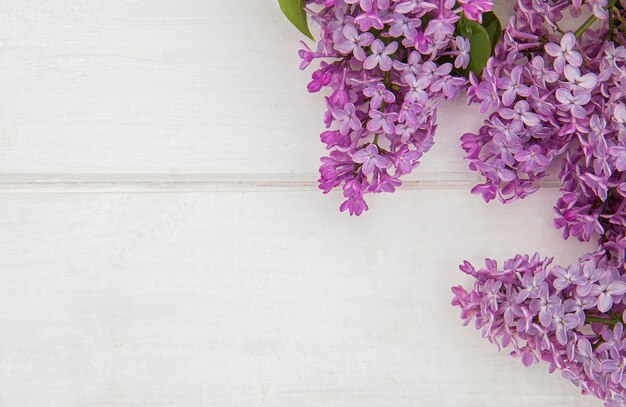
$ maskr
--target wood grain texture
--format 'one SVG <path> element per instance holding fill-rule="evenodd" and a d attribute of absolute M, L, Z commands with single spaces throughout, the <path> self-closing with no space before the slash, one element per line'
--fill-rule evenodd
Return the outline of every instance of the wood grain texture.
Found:
<path fill-rule="evenodd" d="M 590 246 L 563 241 L 551 225 L 551 207 L 558 194 L 552 179 L 534 196 L 511 205 L 487 204 L 468 193 L 477 176 L 467 171 L 457 139 L 462 132 L 476 130 L 481 118 L 461 102 L 441 106 L 438 142 L 400 192 L 371 197 L 369 214 L 353 219 L 336 211 L 342 197 L 315 192 L 316 169 L 322 150 L 317 136 L 322 129 L 323 95 L 307 95 L 305 88 L 309 74 L 297 72 L 298 33 L 285 22 L 273 0 L 234 2 L 211 0 L 4 0 L 0 6 L 0 308 L 0 406 L 67 406 L 371 407 L 435 406 L 439 407 L 598 406 L 544 366 L 527 369 L 480 338 L 480 332 L 461 326 L 457 310 L 450 306 L 450 286 L 469 282 L 457 267 L 466 258 L 479 263 L 487 255 L 501 260 L 520 252 L 539 251 L 567 264 Z M 510 14 L 509 6 L 500 2 L 500 15 Z"/>
<path fill-rule="evenodd" d="M 457 310 L 450 306 L 450 286 L 468 281 L 456 267 L 462 258 L 479 261 L 487 255 L 502 259 L 518 251 L 541 251 L 567 263 L 584 249 L 579 243 L 561 241 L 551 226 L 550 202 L 556 198 L 555 191 L 543 191 L 530 200 L 507 207 L 484 204 L 460 189 L 443 192 L 404 191 L 393 199 L 373 198 L 374 215 L 353 220 L 335 212 L 316 191 L 281 192 L 42 194 L 3 194 L 0 206 L 0 328 L 0 406 L 163 405 L 190 406 L 524 406 L 595 406 L 559 376 L 548 374 L 544 365 L 528 369 L 483 340 L 477 330 L 461 326 Z"/>
<path fill-rule="evenodd" d="M 104 2 L 97 0 L 51 0 L 43 2 L 8 0 L 0 4 L 0 21 L 11 21 L 0 27 L 0 111 L 0 173 L 5 174 L 146 174 L 245 174 L 251 179 L 264 174 L 303 174 L 302 181 L 315 180 L 320 155 L 324 152 L 318 137 L 323 128 L 323 94 L 308 95 L 306 87 L 311 71 L 298 72 L 299 34 L 283 18 L 274 0 L 220 3 L 216 1 L 194 0 L 171 1 L 123 0 Z M 478 126 L 482 120 L 475 107 L 465 107 L 463 101 L 441 105 L 437 144 L 413 179 L 429 180 L 453 176 L 460 179 L 477 178 L 467 170 L 458 141 L 459 135 Z"/>

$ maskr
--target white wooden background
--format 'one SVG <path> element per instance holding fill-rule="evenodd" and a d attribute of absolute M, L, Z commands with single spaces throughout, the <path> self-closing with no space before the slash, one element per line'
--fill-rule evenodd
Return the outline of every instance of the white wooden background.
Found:
<path fill-rule="evenodd" d="M 310 73 L 298 72 L 298 33 L 284 21 L 274 0 L 1 0 L 0 5 L 0 406 L 314 406 L 481 406 L 596 406 L 599 402 L 580 396 L 578 390 L 542 365 L 527 369 L 480 338 L 480 332 L 461 326 L 457 309 L 450 307 L 450 286 L 469 282 L 456 267 L 465 258 L 478 262 L 488 255 L 502 260 L 519 252 L 540 251 L 564 263 L 574 260 L 586 246 L 562 240 L 550 223 L 557 189 L 548 187 L 527 200 L 505 207 L 497 203 L 486 205 L 468 192 L 477 177 L 467 172 L 457 137 L 479 125 L 478 112 L 459 103 L 441 108 L 438 142 L 416 175 L 396 194 L 370 197 L 370 212 L 358 219 L 338 213 L 339 193 L 324 197 L 316 188 L 323 95 L 308 95 L 305 88 Z"/>

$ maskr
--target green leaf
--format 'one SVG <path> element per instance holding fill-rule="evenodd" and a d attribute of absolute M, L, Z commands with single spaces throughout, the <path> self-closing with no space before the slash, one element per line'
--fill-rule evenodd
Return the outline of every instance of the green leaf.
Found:
<path fill-rule="evenodd" d="M 308 27 L 307 16 L 304 7 L 304 0 L 278 0 L 281 10 L 291 23 L 301 32 L 308 37 L 313 40 L 314 39 Z"/>
<path fill-rule="evenodd" d="M 461 36 L 469 40 L 470 44 L 470 60 L 468 69 L 473 72 L 479 77 L 484 67 L 492 52 L 492 43 L 489 35 L 484 27 L 475 21 L 462 18 L 457 24 L 457 30 Z"/>
<path fill-rule="evenodd" d="M 482 18 L 483 22 L 483 26 L 489 35 L 492 46 L 492 51 L 494 50 L 499 41 L 501 37 L 502 29 L 501 23 L 496 14 L 490 11 L 491 12 L 483 13 Z"/>

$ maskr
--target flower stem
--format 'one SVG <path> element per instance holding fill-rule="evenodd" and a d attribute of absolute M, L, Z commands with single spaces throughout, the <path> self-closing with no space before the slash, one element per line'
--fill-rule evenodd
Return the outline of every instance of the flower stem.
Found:
<path fill-rule="evenodd" d="M 598 317 L 590 316 L 586 316 L 586 320 L 590 322 L 594 322 L 601 323 L 612 326 L 614 326 L 614 325 L 619 322 L 613 319 L 607 319 Z"/>
<path fill-rule="evenodd" d="M 574 33 L 576 38 L 580 38 L 580 37 L 597 19 L 596 15 L 591 15 Z M 607 9 L 610 9 L 609 10 L 616 4 L 617 0 L 611 0 L 608 2 Z"/>
<path fill-rule="evenodd" d="M 613 30 L 614 31 L 613 11 L 613 7 L 611 7 L 608 9 L 609 29 L 609 38 L 612 42 L 614 38 Z"/>
<path fill-rule="evenodd" d="M 391 77 L 391 71 L 386 71 L 384 77 L 384 83 L 389 90 L 392 86 Z"/>

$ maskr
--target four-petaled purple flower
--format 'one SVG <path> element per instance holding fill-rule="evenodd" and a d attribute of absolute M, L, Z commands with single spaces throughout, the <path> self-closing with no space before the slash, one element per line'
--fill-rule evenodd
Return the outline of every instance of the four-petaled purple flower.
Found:
<path fill-rule="evenodd" d="M 342 135 L 346 135 L 352 130 L 357 130 L 361 129 L 362 125 L 360 120 L 357 115 L 355 106 L 351 103 L 347 103 L 342 109 L 337 108 L 331 110 L 332 116 L 338 121 L 339 125 L 339 129 Z"/>
<path fill-rule="evenodd" d="M 558 73 L 563 73 L 566 64 L 570 64 L 576 67 L 580 67 L 582 65 L 583 59 L 580 53 L 574 50 L 576 43 L 576 38 L 573 32 L 567 32 L 561 37 L 560 44 L 549 43 L 544 46 L 547 54 L 555 58 L 554 65 L 555 68 Z"/>
<path fill-rule="evenodd" d="M 561 110 L 569 112 L 576 118 L 583 119 L 587 116 L 587 112 L 584 107 L 591 99 L 591 94 L 586 91 L 572 93 L 570 90 L 563 88 L 556 89 L 556 98 L 561 104 L 558 106 Z"/>
<path fill-rule="evenodd" d="M 499 79 L 497 83 L 498 88 L 504 90 L 502 97 L 503 106 L 510 106 L 515 100 L 518 95 L 525 97 L 530 96 L 530 89 L 522 83 L 521 79 L 523 72 L 523 66 L 517 66 L 511 71 L 510 76 L 505 76 Z"/>
<path fill-rule="evenodd" d="M 614 275 L 610 270 L 606 270 L 599 282 L 592 287 L 590 295 L 597 296 L 597 307 L 600 312 L 608 312 L 614 304 L 614 296 L 623 296 L 626 292 L 626 282 L 614 279 Z"/>
<path fill-rule="evenodd" d="M 362 164 L 362 170 L 363 174 L 368 175 L 374 172 L 375 168 L 384 169 L 388 168 L 392 165 L 390 161 L 386 158 L 379 154 L 379 151 L 376 145 L 371 144 L 366 147 L 354 153 L 352 156 L 353 161 L 356 163 Z"/>
<path fill-rule="evenodd" d="M 383 101 L 388 104 L 394 103 L 396 99 L 394 93 L 387 89 L 383 83 L 378 83 L 374 86 L 371 86 L 364 89 L 363 92 L 364 95 L 370 98 L 370 108 L 375 109 L 379 109 L 382 105 Z"/>
<path fill-rule="evenodd" d="M 369 113 L 370 119 L 367 124 L 367 129 L 373 132 L 377 132 L 381 129 L 387 134 L 395 134 L 395 124 L 397 120 L 397 113 L 385 113 L 375 110 L 370 110 Z"/>
<path fill-rule="evenodd" d="M 340 41 L 334 44 L 336 50 L 344 54 L 353 53 L 356 59 L 360 61 L 363 61 L 367 58 L 363 47 L 371 45 L 374 40 L 374 36 L 368 32 L 359 33 L 355 26 L 350 24 L 344 26 L 342 31 L 343 37 Z"/>
<path fill-rule="evenodd" d="M 393 62 L 390 55 L 394 54 L 398 47 L 398 42 L 392 42 L 386 46 L 381 40 L 377 39 L 370 45 L 371 55 L 367 56 L 363 64 L 365 69 L 373 69 L 378 66 L 384 71 L 389 71 L 392 67 Z"/>

